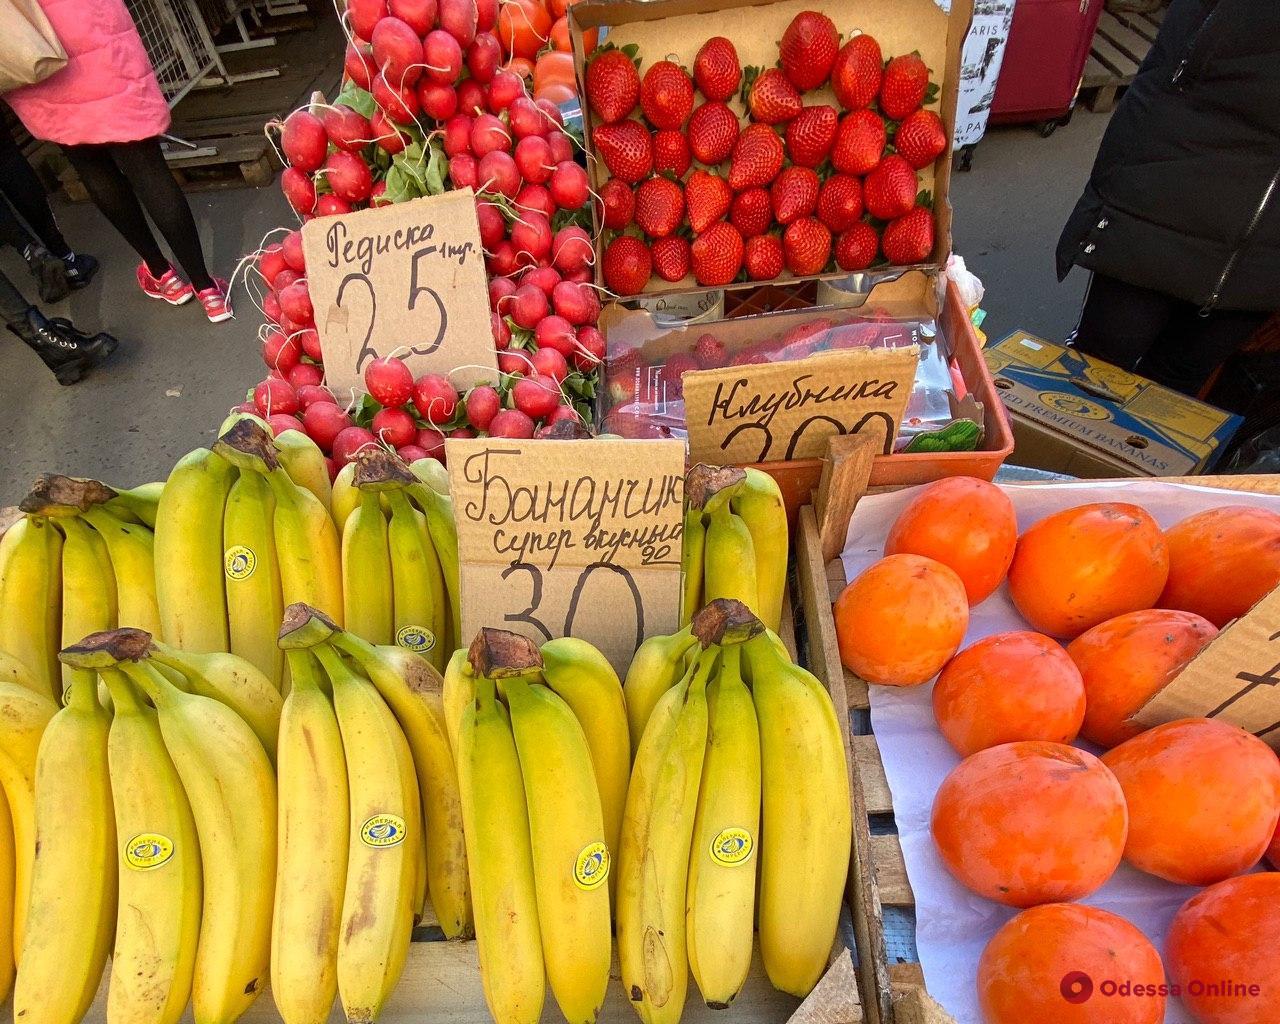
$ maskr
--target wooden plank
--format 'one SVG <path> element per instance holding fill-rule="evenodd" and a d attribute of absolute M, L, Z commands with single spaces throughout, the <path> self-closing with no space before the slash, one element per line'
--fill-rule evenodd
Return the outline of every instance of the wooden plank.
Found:
<path fill-rule="evenodd" d="M 793 661 L 797 660 L 798 649 L 795 631 L 795 611 L 789 584 L 784 594 L 781 618 L 778 634 Z"/>
<path fill-rule="evenodd" d="M 870 839 L 872 859 L 881 897 L 882 905 L 896 907 L 914 907 L 915 903 L 899 838 L 895 835 L 872 835 Z"/>
<path fill-rule="evenodd" d="M 1124 24 L 1114 15 L 1104 10 L 1099 23 L 1098 34 L 1131 59 L 1136 65 L 1140 65 L 1151 49 L 1151 40 L 1147 39 Z"/>
<path fill-rule="evenodd" d="M 1087 105 L 1092 112 L 1106 113 L 1111 111 L 1115 106 L 1119 89 L 1127 87 L 1116 85 L 1103 85 L 1091 91 L 1091 95 L 1086 97 Z"/>
<path fill-rule="evenodd" d="M 913 988 L 923 991 L 925 982 L 922 966 L 917 962 L 901 962 L 890 965 L 890 974 L 895 991 L 895 998 L 899 992 L 904 993 Z M 901 1019 L 897 1024 L 902 1024 Z"/>
<path fill-rule="evenodd" d="M 876 738 L 872 735 L 852 736 L 852 748 L 855 764 L 860 774 L 864 793 L 869 814 L 884 814 L 893 812 L 892 796 Z"/>
<path fill-rule="evenodd" d="M 1091 53 L 1099 62 L 1114 72 L 1113 84 L 1127 84 L 1133 80 L 1137 70 L 1137 63 L 1129 57 L 1106 38 L 1100 35 L 1094 37 Z"/>
<path fill-rule="evenodd" d="M 823 558 L 828 560 L 836 557 L 844 547 L 848 525 L 854 507 L 868 486 L 874 457 L 878 452 L 878 447 L 871 437 L 856 434 L 834 437 L 830 440 L 828 454 L 824 460 L 815 503 Z"/>
<path fill-rule="evenodd" d="M 1143 15 L 1158 26 L 1163 23 L 1168 5 L 1163 5 L 1156 10 Z"/>
<path fill-rule="evenodd" d="M 1147 41 L 1149 45 L 1154 43 L 1158 32 L 1158 24 L 1152 22 L 1147 15 L 1128 11 L 1115 11 L 1110 13 L 1120 23 Z"/>
<path fill-rule="evenodd" d="M 1084 90 L 1105 85 L 1112 80 L 1112 72 L 1096 60 L 1091 53 L 1086 63 L 1081 86 Z"/>

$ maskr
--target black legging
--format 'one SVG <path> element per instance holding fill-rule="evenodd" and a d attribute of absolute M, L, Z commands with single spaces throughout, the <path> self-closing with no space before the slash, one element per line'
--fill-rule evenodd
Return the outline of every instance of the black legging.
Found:
<path fill-rule="evenodd" d="M 0 126 L 0 191 L 48 250 L 63 259 L 69 255 L 70 249 L 56 224 L 42 184 L 21 151 L 7 126 Z M 11 245 L 21 253 L 32 239 L 11 216 L 0 216 L 0 243 Z"/>
<path fill-rule="evenodd" d="M 96 206 L 142 258 L 153 275 L 160 277 L 170 266 L 149 227 L 143 208 L 159 229 L 191 283 L 199 291 L 212 285 L 205 263 L 195 222 L 185 197 L 166 164 L 158 139 L 153 137 L 139 142 L 67 146 L 62 148 Z"/>

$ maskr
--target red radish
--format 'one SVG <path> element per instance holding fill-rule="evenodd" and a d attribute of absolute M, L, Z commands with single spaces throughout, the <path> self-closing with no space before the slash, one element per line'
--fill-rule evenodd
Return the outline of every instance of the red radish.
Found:
<path fill-rule="evenodd" d="M 439 9 L 439 19 L 441 28 L 448 32 L 463 46 L 469 45 L 476 36 L 478 17 L 476 0 L 440 0 Z"/>
<path fill-rule="evenodd" d="M 363 40 L 370 40 L 374 29 L 379 22 L 388 15 L 388 9 L 385 0 L 349 0 L 346 4 L 352 31 Z"/>
<path fill-rule="evenodd" d="M 590 370 L 602 362 L 605 356 L 606 349 L 604 337 L 596 327 L 591 325 L 584 325 L 577 330 L 577 348 L 573 355 L 575 367 L 581 370 Z"/>
<path fill-rule="evenodd" d="M 561 209 L 576 210 L 584 205 L 589 195 L 586 171 L 579 165 L 570 160 L 565 160 L 555 165 L 554 170 L 550 176 L 549 187 L 552 197 Z"/>
<path fill-rule="evenodd" d="M 506 220 L 498 206 L 490 202 L 477 202 L 476 207 L 480 238 L 484 249 L 490 249 L 506 236 Z M 474 158 L 466 157 L 474 165 Z M 460 161 L 463 156 L 455 159 Z"/>
<path fill-rule="evenodd" d="M 286 381 L 286 378 L 283 372 L 273 368 L 269 371 L 267 380 L 280 381 Z"/>
<path fill-rule="evenodd" d="M 524 95 L 525 89 L 523 81 L 518 75 L 504 68 L 497 71 L 489 85 L 488 94 L 488 109 L 495 114 L 507 109 L 516 98 Z"/>
<path fill-rule="evenodd" d="M 335 146 L 348 152 L 357 152 L 369 143 L 373 137 L 369 119 L 345 104 L 338 104 L 323 111 L 322 119 L 329 141 Z"/>
<path fill-rule="evenodd" d="M 479 185 L 479 173 L 477 160 L 469 152 L 459 154 L 451 159 L 449 163 L 449 178 L 455 189 L 459 189 L 469 187 L 475 190 Z"/>
<path fill-rule="evenodd" d="M 417 426 L 412 416 L 405 410 L 398 408 L 383 408 L 373 415 L 371 427 L 373 434 L 380 440 L 395 448 L 415 442 L 417 433 Z"/>
<path fill-rule="evenodd" d="M 447 84 L 454 84 L 460 76 L 464 63 L 463 52 L 458 40 L 449 32 L 437 29 L 427 34 L 423 41 L 423 60 L 426 65 L 425 74 L 431 80 Z"/>
<path fill-rule="evenodd" d="M 305 274 L 305 259 L 301 231 L 296 229 L 288 232 L 284 237 L 281 244 L 282 255 L 289 269 L 300 274 Z"/>
<path fill-rule="evenodd" d="M 553 301 L 556 312 L 576 327 L 597 322 L 600 310 L 600 303 L 593 290 L 585 285 L 563 280 L 554 290 Z"/>
<path fill-rule="evenodd" d="M 514 159 L 521 174 L 526 181 L 538 184 L 544 183 L 549 179 L 554 168 L 550 161 L 550 148 L 544 137 L 537 135 L 529 135 L 519 139 L 514 149 Z"/>
<path fill-rule="evenodd" d="M 284 121 L 284 127 L 280 133 L 280 147 L 284 152 L 284 159 L 289 161 L 289 166 L 310 172 L 323 164 L 325 155 L 329 150 L 329 139 L 319 118 L 309 110 L 294 110 Z"/>
<path fill-rule="evenodd" d="M 509 239 L 504 239 L 494 246 L 486 261 L 486 265 L 491 274 L 497 276 L 508 276 L 518 271 L 517 255 L 515 247 Z"/>
<path fill-rule="evenodd" d="M 532 330 L 548 313 L 548 300 L 544 292 L 534 285 L 520 285 L 512 298 L 509 314 L 516 325 L 527 330 Z"/>
<path fill-rule="evenodd" d="M 459 102 L 459 110 L 471 115 L 484 111 L 486 107 L 486 94 L 485 87 L 475 79 L 468 78 L 459 83 L 457 87 Z"/>
<path fill-rule="evenodd" d="M 426 452 L 426 457 L 444 462 L 444 435 L 436 429 L 430 428 L 423 428 L 418 431 L 416 446 Z"/>
<path fill-rule="evenodd" d="M 525 184 L 515 198 L 515 203 L 523 211 L 538 212 L 550 219 L 555 215 L 557 208 L 549 190 L 542 185 Z"/>
<path fill-rule="evenodd" d="M 562 316 L 553 314 L 545 317 L 534 328 L 534 340 L 539 349 L 548 348 L 555 350 L 567 359 L 575 352 L 576 340 L 573 325 Z"/>
<path fill-rule="evenodd" d="M 429 457 L 427 451 L 415 443 L 400 446 L 397 450 L 397 453 L 402 460 L 409 464 Z"/>
<path fill-rule="evenodd" d="M 424 79 L 418 86 L 418 96 L 423 112 L 429 117 L 438 121 L 446 120 L 454 115 L 458 108 L 458 100 L 456 90 L 451 85 Z"/>
<path fill-rule="evenodd" d="M 282 271 L 287 269 L 287 265 L 283 252 L 282 246 L 278 244 L 272 244 L 263 248 L 259 254 L 257 261 L 257 269 L 268 285 L 272 285 L 277 275 Z"/>
<path fill-rule="evenodd" d="M 273 292 L 267 292 L 263 297 L 262 304 L 264 316 L 269 322 L 279 324 L 281 315 L 278 298 Z"/>
<path fill-rule="evenodd" d="M 316 387 L 322 385 L 324 374 L 323 368 L 314 363 L 306 362 L 299 362 L 286 372 L 286 379 L 299 393 L 299 402 L 304 410 L 307 404 L 300 392 L 303 387 Z"/>
<path fill-rule="evenodd" d="M 558 422 L 563 421 L 581 422 L 583 417 L 574 409 L 572 405 L 565 405 L 561 404 L 544 420 L 544 425 L 548 427 L 553 425 Z"/>
<path fill-rule="evenodd" d="M 366 201 L 373 185 L 372 174 L 368 164 L 359 156 L 353 153 L 340 150 L 331 154 L 326 161 L 322 172 L 334 194 L 350 203 L 358 203 Z"/>
<path fill-rule="evenodd" d="M 552 379 L 558 384 L 569 374 L 569 367 L 566 359 L 561 353 L 552 348 L 541 348 L 532 354 L 533 367 L 536 373 Z"/>
<path fill-rule="evenodd" d="M 304 411 L 312 405 L 319 403 L 337 404 L 336 398 L 329 389 L 321 384 L 305 384 L 294 385 L 301 405 Z M 299 366 L 308 366 L 321 371 L 322 368 L 310 363 L 300 363 Z"/>
<path fill-rule="evenodd" d="M 277 273 L 272 282 L 272 289 L 277 295 L 282 291 L 297 281 L 302 279 L 302 275 L 291 268 L 285 268 Z"/>
<path fill-rule="evenodd" d="M 559 230 L 554 237 L 552 247 L 553 263 L 558 269 L 567 273 L 585 268 L 593 263 L 593 251 L 590 236 L 584 229 L 575 225 L 570 225 Z"/>
<path fill-rule="evenodd" d="M 381 110 L 375 110 L 374 114 L 370 121 L 370 135 L 384 151 L 392 155 L 396 155 L 404 150 L 410 140 L 409 136 L 385 117 Z"/>
<path fill-rule="evenodd" d="M 352 206 L 348 201 L 332 193 L 320 196 L 317 200 L 315 214 L 318 218 L 333 215 L 340 215 L 352 212 Z"/>
<path fill-rule="evenodd" d="M 532 284 L 540 288 L 550 298 L 554 290 L 555 285 L 561 280 L 560 274 L 552 267 L 546 266 L 539 266 L 528 269 L 521 277 L 519 284 Z"/>
<path fill-rule="evenodd" d="M 416 92 L 410 86 L 398 87 L 392 85 L 383 74 L 377 73 L 372 84 L 372 94 L 376 104 L 380 107 L 387 118 L 398 124 L 407 125 L 414 124 L 420 108 Z"/>
<path fill-rule="evenodd" d="M 300 324 L 309 324 L 313 322 L 314 312 L 308 288 L 305 281 L 297 281 L 281 291 L 279 295 L 282 313 L 295 323 Z"/>
<path fill-rule="evenodd" d="M 296 392 L 285 379 L 269 377 L 258 384 L 254 390 L 253 399 L 259 415 L 266 417 L 275 413 L 292 414 L 298 412 L 301 407 Z"/>
<path fill-rule="evenodd" d="M 518 95 L 507 108 L 508 118 L 512 131 L 518 138 L 533 136 L 544 136 L 549 128 L 545 116 L 534 100 L 524 95 Z"/>
<path fill-rule="evenodd" d="M 288 430 L 296 430 L 303 432 L 302 423 L 297 416 L 277 413 L 266 418 L 271 429 L 273 436 L 278 436 Z"/>
<path fill-rule="evenodd" d="M 262 352 L 265 365 L 286 373 L 299 364 L 302 354 L 300 342 L 278 331 L 270 331 L 263 343 Z"/>
<path fill-rule="evenodd" d="M 443 147 L 447 156 L 451 158 L 464 153 L 470 154 L 470 137 L 474 118 L 467 113 L 458 113 L 448 119 L 443 129 Z"/>
<path fill-rule="evenodd" d="M 483 32 L 478 34 L 468 47 L 466 53 L 466 64 L 472 78 L 478 82 L 486 85 L 492 82 L 502 60 L 502 47 L 496 36 L 488 32 Z"/>
<path fill-rule="evenodd" d="M 344 60 L 344 73 L 354 84 L 367 91 L 370 87 L 376 69 L 373 63 L 372 50 L 368 43 L 359 40 L 355 40 L 347 45 Z"/>
<path fill-rule="evenodd" d="M 530 266 L 544 260 L 551 254 L 552 234 L 550 224 L 545 216 L 537 213 L 527 213 L 512 225 L 510 236 L 517 253 L 517 260 L 521 265 Z"/>
<path fill-rule="evenodd" d="M 512 145 L 510 136 L 504 123 L 493 114 L 480 114 L 473 120 L 470 137 L 470 149 L 478 159 L 494 151 L 509 151 Z"/>
<path fill-rule="evenodd" d="M 375 27 L 371 38 L 374 62 L 388 81 L 397 86 L 412 86 L 423 73 L 424 53 L 424 41 L 408 24 L 398 18 L 387 16 L 380 20 Z"/>
<path fill-rule="evenodd" d="M 551 147 L 553 160 L 557 164 L 573 161 L 575 156 L 574 144 L 569 135 L 561 130 L 554 130 L 546 135 L 548 142 Z"/>
<path fill-rule="evenodd" d="M 535 101 L 539 107 L 548 118 L 556 125 L 563 126 L 564 122 L 563 115 L 558 106 L 551 99 L 541 98 Z"/>
<path fill-rule="evenodd" d="M 339 432 L 332 442 L 332 457 L 340 469 L 352 460 L 355 454 L 362 449 L 377 447 L 377 440 L 373 433 L 364 428 L 356 426 L 348 426 Z"/>
<path fill-rule="evenodd" d="M 509 198 L 514 198 L 518 193 L 521 182 L 520 172 L 512 156 L 504 151 L 496 150 L 485 154 L 479 161 L 477 172 L 480 189 L 499 193 Z"/>
<path fill-rule="evenodd" d="M 413 394 L 414 380 L 412 373 L 401 359 L 395 356 L 383 356 L 371 361 L 365 369 L 363 377 L 366 389 L 379 404 L 385 407 L 400 407 L 410 400 Z"/>
<path fill-rule="evenodd" d="M 534 423 L 530 417 L 518 409 L 505 409 L 499 411 L 491 420 L 488 429 L 489 436 L 513 439 L 529 439 L 533 437 Z"/>
<path fill-rule="evenodd" d="M 387 184 L 385 180 L 374 183 L 371 189 L 368 205 L 372 208 L 377 208 L 391 204 L 391 200 L 387 196 Z"/>
<path fill-rule="evenodd" d="M 292 334 L 300 343 L 305 354 L 310 358 L 323 364 L 323 355 L 317 331 L 313 328 L 304 328 Z"/>
<path fill-rule="evenodd" d="M 438 374 L 425 374 L 418 378 L 414 386 L 413 402 L 419 413 L 428 423 L 437 426 L 449 421 L 453 417 L 458 398 L 457 392 L 447 378 Z"/>
<path fill-rule="evenodd" d="M 466 416 L 469 423 L 477 430 L 487 430 L 493 418 L 501 408 L 501 399 L 498 393 L 493 387 L 486 385 L 477 385 L 468 392 L 465 401 Z"/>
<path fill-rule="evenodd" d="M 477 0 L 477 32 L 488 32 L 496 26 L 498 17 L 499 0 Z"/>
<path fill-rule="evenodd" d="M 507 350 L 497 352 L 498 368 L 501 374 L 520 376 L 529 371 L 532 367 L 530 354 L 523 350 Z"/>
<path fill-rule="evenodd" d="M 561 392 L 556 381 L 538 374 L 534 374 L 516 381 L 511 392 L 513 403 L 516 408 L 534 420 L 541 420 L 552 413 L 561 402 Z"/>
<path fill-rule="evenodd" d="M 490 312 L 491 323 L 491 330 L 494 340 L 495 348 L 500 351 L 508 349 L 512 335 L 510 327 L 503 316 L 494 310 Z"/>
<path fill-rule="evenodd" d="M 418 36 L 425 36 L 434 26 L 437 15 L 437 0 L 389 0 L 388 6 L 390 14 L 408 24 Z"/>
<path fill-rule="evenodd" d="M 446 438 L 461 439 L 468 439 L 476 437 L 476 432 L 470 428 L 465 426 L 460 426 L 448 432 Z"/>
<path fill-rule="evenodd" d="M 315 209 L 317 198 L 314 182 L 308 174 L 295 167 L 289 167 L 282 172 L 281 179 L 282 190 L 287 200 L 296 213 L 303 215 L 311 213 Z"/>
<path fill-rule="evenodd" d="M 488 290 L 491 309 L 498 312 L 504 312 L 509 305 L 509 297 L 513 295 L 517 287 L 514 281 L 506 277 L 498 277 L 489 281 Z"/>
<path fill-rule="evenodd" d="M 593 273 L 589 268 L 585 267 L 578 270 L 567 272 L 563 279 L 577 283 L 589 283 L 593 281 Z"/>

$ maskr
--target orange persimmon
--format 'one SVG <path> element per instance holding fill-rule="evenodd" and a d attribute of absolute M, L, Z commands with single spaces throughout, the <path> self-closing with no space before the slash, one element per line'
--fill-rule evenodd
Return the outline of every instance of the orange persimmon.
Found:
<path fill-rule="evenodd" d="M 1220 628 L 1247 611 L 1280 583 L 1280 514 L 1251 506 L 1226 506 L 1191 515 L 1165 531 L 1170 553 L 1169 579 L 1157 603 L 1162 607 L 1196 612 Z"/>
<path fill-rule="evenodd" d="M 572 89 L 577 85 L 572 54 L 555 51 L 549 51 L 540 55 L 534 64 L 533 85 L 535 91 L 552 84 L 564 84 Z"/>
<path fill-rule="evenodd" d="M 553 18 L 538 0 L 502 0 L 499 10 L 497 31 L 505 52 L 514 57 L 521 57 L 531 61 L 547 43 Z"/>

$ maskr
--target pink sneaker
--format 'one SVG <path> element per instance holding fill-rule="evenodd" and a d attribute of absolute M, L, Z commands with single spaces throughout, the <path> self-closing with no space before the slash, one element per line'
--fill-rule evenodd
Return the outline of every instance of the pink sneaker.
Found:
<path fill-rule="evenodd" d="M 137 267 L 137 276 L 138 284 L 146 295 L 155 299 L 161 299 L 175 306 L 183 304 L 190 300 L 195 293 L 191 285 L 180 278 L 171 266 L 158 278 L 151 273 L 144 262 Z"/>
<path fill-rule="evenodd" d="M 228 285 L 226 280 L 219 278 L 213 278 L 214 286 L 195 292 L 210 322 L 217 323 L 225 321 L 233 317 L 228 301 L 227 292 Z"/>

